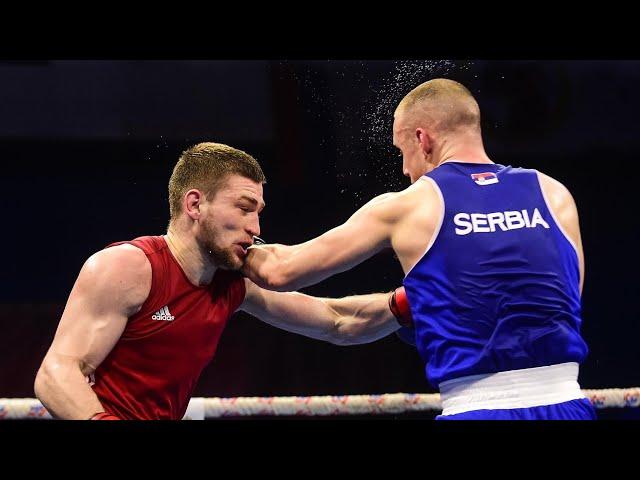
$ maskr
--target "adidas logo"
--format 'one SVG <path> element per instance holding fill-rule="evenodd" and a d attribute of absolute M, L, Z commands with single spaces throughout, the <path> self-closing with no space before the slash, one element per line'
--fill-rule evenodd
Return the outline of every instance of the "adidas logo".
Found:
<path fill-rule="evenodd" d="M 168 309 L 168 306 L 165 306 L 153 315 L 152 314 L 152 319 L 155 320 L 173 321 L 175 317 L 171 315 Z"/>

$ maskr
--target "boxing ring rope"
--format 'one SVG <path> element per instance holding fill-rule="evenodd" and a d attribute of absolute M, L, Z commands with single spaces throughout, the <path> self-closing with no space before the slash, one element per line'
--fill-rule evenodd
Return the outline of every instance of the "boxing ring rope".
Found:
<path fill-rule="evenodd" d="M 375 395 L 311 396 L 279 397 L 191 398 L 185 419 L 194 419 L 254 416 L 318 416 L 395 414 L 435 410 L 441 410 L 440 394 L 417 394 L 395 393 Z M 585 395 L 597 409 L 640 407 L 640 387 L 620 389 L 582 390 Z M 0 419 L 51 419 L 50 415 L 37 399 L 27 398 L 0 398 Z"/>

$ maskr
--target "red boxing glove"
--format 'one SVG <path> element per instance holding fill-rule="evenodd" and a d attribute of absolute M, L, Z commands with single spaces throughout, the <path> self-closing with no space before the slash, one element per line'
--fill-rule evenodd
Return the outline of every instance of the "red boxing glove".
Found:
<path fill-rule="evenodd" d="M 121 420 L 121 419 L 113 415 L 106 412 L 99 412 L 94 415 L 89 419 L 92 420 Z"/>
<path fill-rule="evenodd" d="M 410 308 L 404 287 L 398 287 L 391 295 L 389 299 L 389 307 L 391 311 L 397 319 L 398 323 L 403 327 L 409 327 L 413 326 L 413 320 Z"/>

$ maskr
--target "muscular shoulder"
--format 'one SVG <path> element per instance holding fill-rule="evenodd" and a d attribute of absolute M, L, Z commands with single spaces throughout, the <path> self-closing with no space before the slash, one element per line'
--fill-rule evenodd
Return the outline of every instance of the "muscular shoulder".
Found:
<path fill-rule="evenodd" d="M 87 259 L 83 268 L 88 273 L 95 275 L 106 276 L 116 275 L 122 277 L 131 277 L 138 280 L 145 276 L 145 272 L 151 273 L 151 266 L 144 252 L 138 248 L 128 244 L 117 245 L 97 252 Z"/>
<path fill-rule="evenodd" d="M 405 189 L 395 194 L 394 203 L 395 207 L 400 211 L 403 217 L 418 210 L 430 210 L 440 205 L 438 194 L 432 182 L 427 179 L 427 177 L 423 177 Z"/>
<path fill-rule="evenodd" d="M 114 302 L 122 300 L 124 304 L 134 307 L 142 304 L 148 295 L 151 285 L 151 266 L 144 252 L 138 248 L 128 244 L 124 244 L 100 250 L 87 259 L 78 277 L 77 283 L 81 290 L 90 295 L 95 295 L 105 298 L 112 298 Z"/>
<path fill-rule="evenodd" d="M 425 194 L 429 197 L 436 196 L 437 194 L 433 181 L 428 177 L 423 176 L 409 187 L 402 192 L 408 197 L 414 198 L 419 196 L 423 198 Z"/>
<path fill-rule="evenodd" d="M 574 199 L 569 191 L 561 182 L 537 170 L 537 174 L 540 182 L 541 188 L 547 201 L 552 209 L 559 210 L 574 205 Z"/>

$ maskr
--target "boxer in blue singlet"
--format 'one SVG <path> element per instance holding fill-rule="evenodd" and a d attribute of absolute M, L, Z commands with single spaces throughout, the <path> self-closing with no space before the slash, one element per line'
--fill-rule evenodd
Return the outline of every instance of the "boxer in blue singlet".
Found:
<path fill-rule="evenodd" d="M 453 80 L 437 79 L 422 83 L 405 96 L 395 111 L 393 138 L 403 157 L 403 170 L 413 184 L 401 192 L 388 193 L 373 199 L 342 225 L 298 246 L 268 245 L 252 246 L 243 272 L 257 284 L 274 290 L 291 290 L 314 284 L 333 274 L 347 270 L 385 248 L 393 248 L 405 272 L 404 291 L 398 293 L 401 314 L 412 319 L 414 325 L 399 332 L 402 338 L 415 344 L 424 363 L 429 381 L 440 390 L 443 412 L 437 419 L 595 419 L 595 410 L 578 385 L 578 368 L 589 350 L 581 334 L 581 294 L 584 277 L 584 261 L 577 210 L 570 192 L 559 182 L 537 171 L 495 164 L 485 153 L 480 128 L 480 112 L 477 102 L 466 88 Z"/>

